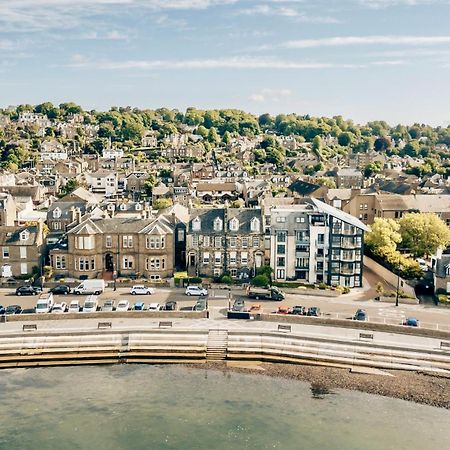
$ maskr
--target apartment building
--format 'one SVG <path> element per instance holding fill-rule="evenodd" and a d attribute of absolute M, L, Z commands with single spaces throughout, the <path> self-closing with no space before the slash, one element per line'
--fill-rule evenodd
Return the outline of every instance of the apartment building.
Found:
<path fill-rule="evenodd" d="M 366 226 L 356 218 L 316 199 L 312 198 L 303 204 L 271 208 L 269 226 L 270 264 L 273 270 L 273 276 L 276 281 L 293 280 L 301 280 L 308 283 L 324 283 L 335 286 L 340 285 L 351 287 L 362 287 L 363 257 L 363 239 Z"/>
<path fill-rule="evenodd" d="M 191 275 L 218 277 L 228 272 L 232 277 L 245 279 L 254 275 L 255 271 L 264 264 L 264 235 L 261 210 L 248 208 L 206 208 L 192 211 L 187 231 L 187 242 L 186 249 L 188 272 Z"/>

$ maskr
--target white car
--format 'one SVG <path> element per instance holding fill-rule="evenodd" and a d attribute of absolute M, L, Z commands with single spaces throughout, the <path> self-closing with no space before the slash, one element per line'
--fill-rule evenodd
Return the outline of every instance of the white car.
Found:
<path fill-rule="evenodd" d="M 55 303 L 53 307 L 51 312 L 54 313 L 59 314 L 63 313 L 67 311 L 67 304 L 64 302 L 60 303 Z"/>
<path fill-rule="evenodd" d="M 128 311 L 130 305 L 128 301 L 129 300 L 120 300 L 118 304 L 117 303 L 116 311 L 121 312 Z"/>
<path fill-rule="evenodd" d="M 203 288 L 200 286 L 188 286 L 185 291 L 185 295 L 192 296 L 206 296 L 209 294 L 208 293 L 207 289 Z"/>
<path fill-rule="evenodd" d="M 158 311 L 162 310 L 162 305 L 161 305 L 158 303 L 150 303 L 148 309 L 150 311 Z"/>
<path fill-rule="evenodd" d="M 130 294 L 133 295 L 151 295 L 155 293 L 155 289 L 150 287 L 147 287 L 143 285 L 134 285 L 130 290 Z"/>
<path fill-rule="evenodd" d="M 416 261 L 417 261 L 420 267 L 424 272 L 428 271 L 429 268 L 425 260 L 423 259 L 418 258 Z"/>
<path fill-rule="evenodd" d="M 78 300 L 72 300 L 69 306 L 69 311 L 70 313 L 79 312 L 80 310 L 80 304 Z"/>
<path fill-rule="evenodd" d="M 98 305 L 98 301 L 97 296 L 93 295 L 89 295 L 86 299 L 83 308 L 83 312 L 88 313 L 92 313 L 97 311 Z"/>

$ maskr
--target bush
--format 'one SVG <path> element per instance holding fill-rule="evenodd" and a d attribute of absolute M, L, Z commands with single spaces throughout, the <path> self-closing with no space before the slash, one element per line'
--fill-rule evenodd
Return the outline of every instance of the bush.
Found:
<path fill-rule="evenodd" d="M 188 278 L 188 283 L 191 284 L 201 284 L 202 282 L 202 278 L 200 277 L 190 277 L 192 278 Z"/>
<path fill-rule="evenodd" d="M 265 287 L 269 285 L 271 283 L 270 282 L 269 278 L 265 275 L 257 275 L 257 276 L 253 278 L 250 282 L 251 285 L 258 287 Z"/>
<path fill-rule="evenodd" d="M 322 284 L 321 282 L 318 286 L 319 289 L 323 290 L 327 289 L 327 285 L 326 284 L 322 282 Z"/>
<path fill-rule="evenodd" d="M 438 301 L 440 304 L 449 305 L 450 305 L 450 296 L 449 296 L 445 294 L 440 294 L 442 295 L 438 295 Z"/>
<path fill-rule="evenodd" d="M 262 275 L 266 276 L 269 280 L 269 281 L 271 280 L 271 276 L 273 272 L 273 269 L 269 266 L 263 266 L 259 268 L 258 268 L 256 272 L 257 275 Z"/>
<path fill-rule="evenodd" d="M 220 279 L 220 281 L 221 283 L 230 285 L 233 284 L 233 280 L 231 276 L 227 275 L 223 275 Z"/>
<path fill-rule="evenodd" d="M 447 293 L 445 289 L 443 288 L 440 288 L 436 289 L 436 294 L 439 295 L 446 295 Z"/>
<path fill-rule="evenodd" d="M 336 291 L 342 294 L 348 294 L 350 292 L 350 288 L 346 286 L 337 285 L 335 289 Z"/>

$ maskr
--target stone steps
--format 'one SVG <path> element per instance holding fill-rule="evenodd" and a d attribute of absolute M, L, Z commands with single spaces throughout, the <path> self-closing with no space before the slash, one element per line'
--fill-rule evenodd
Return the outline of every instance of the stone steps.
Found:
<path fill-rule="evenodd" d="M 227 355 L 228 337 L 228 330 L 213 330 L 213 329 L 209 331 L 207 345 L 207 349 L 206 356 L 207 360 L 222 360 L 226 359 Z"/>

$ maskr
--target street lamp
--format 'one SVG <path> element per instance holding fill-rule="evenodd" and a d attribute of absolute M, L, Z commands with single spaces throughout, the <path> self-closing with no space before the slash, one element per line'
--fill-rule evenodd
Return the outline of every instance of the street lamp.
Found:
<path fill-rule="evenodd" d="M 398 307 L 399 305 L 399 296 L 400 278 L 401 260 L 401 254 L 399 250 L 398 266 L 397 273 L 397 282 L 396 295 L 396 299 L 395 306 Z"/>

